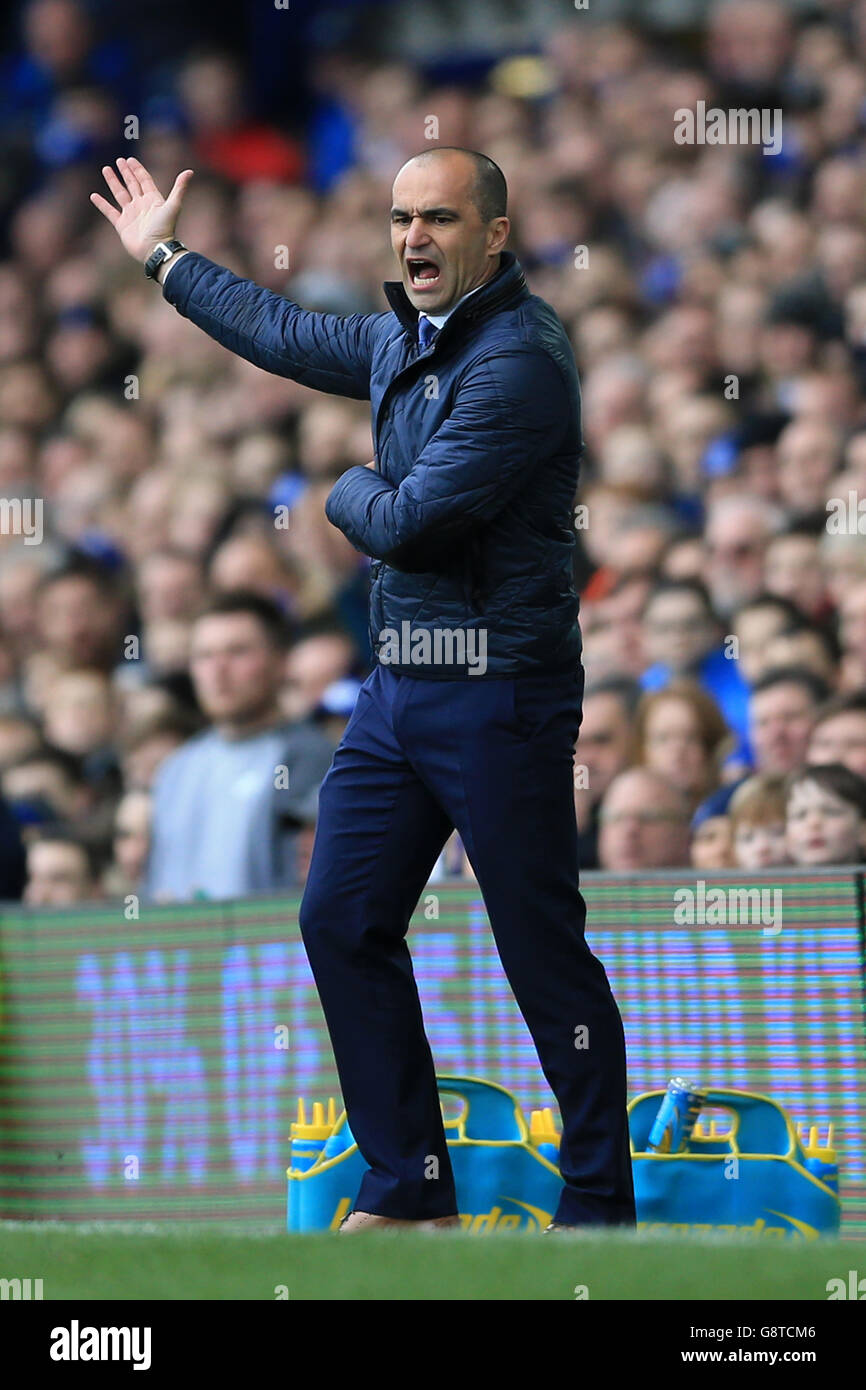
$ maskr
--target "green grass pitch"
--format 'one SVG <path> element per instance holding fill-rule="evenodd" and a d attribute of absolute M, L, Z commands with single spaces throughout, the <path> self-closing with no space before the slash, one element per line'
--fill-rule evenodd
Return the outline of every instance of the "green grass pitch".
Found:
<path fill-rule="evenodd" d="M 616 1232 L 538 1235 L 393 1232 L 346 1236 L 327 1233 L 292 1236 L 266 1228 L 188 1224 L 155 1225 L 38 1223 L 0 1222 L 0 1278 L 42 1278 L 44 1300 L 273 1300 L 280 1297 L 292 1300 L 574 1300 L 577 1295 L 591 1299 L 827 1300 L 827 1281 L 866 1267 L 866 1241 L 834 1240 L 777 1243 L 753 1238 L 666 1237 Z"/>

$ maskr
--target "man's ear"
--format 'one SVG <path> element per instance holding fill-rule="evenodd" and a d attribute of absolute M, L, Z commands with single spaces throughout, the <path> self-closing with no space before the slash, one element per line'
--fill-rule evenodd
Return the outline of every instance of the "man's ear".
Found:
<path fill-rule="evenodd" d="M 506 217 L 501 217 L 493 220 L 490 225 L 488 233 L 488 250 L 491 255 L 498 254 L 503 250 L 508 238 L 510 230 L 510 220 Z"/>

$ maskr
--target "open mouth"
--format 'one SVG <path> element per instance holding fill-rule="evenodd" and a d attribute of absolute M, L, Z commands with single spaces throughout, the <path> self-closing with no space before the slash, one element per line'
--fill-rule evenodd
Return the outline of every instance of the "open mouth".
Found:
<path fill-rule="evenodd" d="M 423 290 L 434 288 L 441 280 L 441 270 L 439 266 L 427 259 L 413 257 L 406 260 L 410 281 L 413 288 Z"/>

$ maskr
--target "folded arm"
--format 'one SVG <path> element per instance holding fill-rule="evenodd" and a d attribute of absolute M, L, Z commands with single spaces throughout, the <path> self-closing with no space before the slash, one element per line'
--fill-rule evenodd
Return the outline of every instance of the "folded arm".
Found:
<path fill-rule="evenodd" d="M 326 500 L 326 515 L 360 551 L 399 567 L 415 568 L 412 555 L 430 555 L 434 547 L 447 546 L 488 522 L 523 489 L 541 462 L 558 452 L 570 423 L 571 405 L 565 381 L 551 358 L 531 351 L 513 351 L 470 367 L 458 390 L 455 409 L 424 448 L 401 483 L 396 487 L 368 467 L 352 467 L 343 474 Z"/>

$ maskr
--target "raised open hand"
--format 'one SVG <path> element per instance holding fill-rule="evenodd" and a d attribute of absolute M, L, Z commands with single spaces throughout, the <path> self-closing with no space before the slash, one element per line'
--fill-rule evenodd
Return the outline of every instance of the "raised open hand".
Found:
<path fill-rule="evenodd" d="M 109 189 L 115 200 L 117 207 L 98 193 L 91 193 L 90 199 L 116 230 L 125 248 L 134 259 L 145 262 L 158 244 L 173 237 L 182 202 L 193 171 L 188 169 L 178 174 L 168 198 L 163 198 L 145 167 L 135 157 L 117 159 L 118 175 L 111 166 L 105 166 L 102 171 Z"/>

